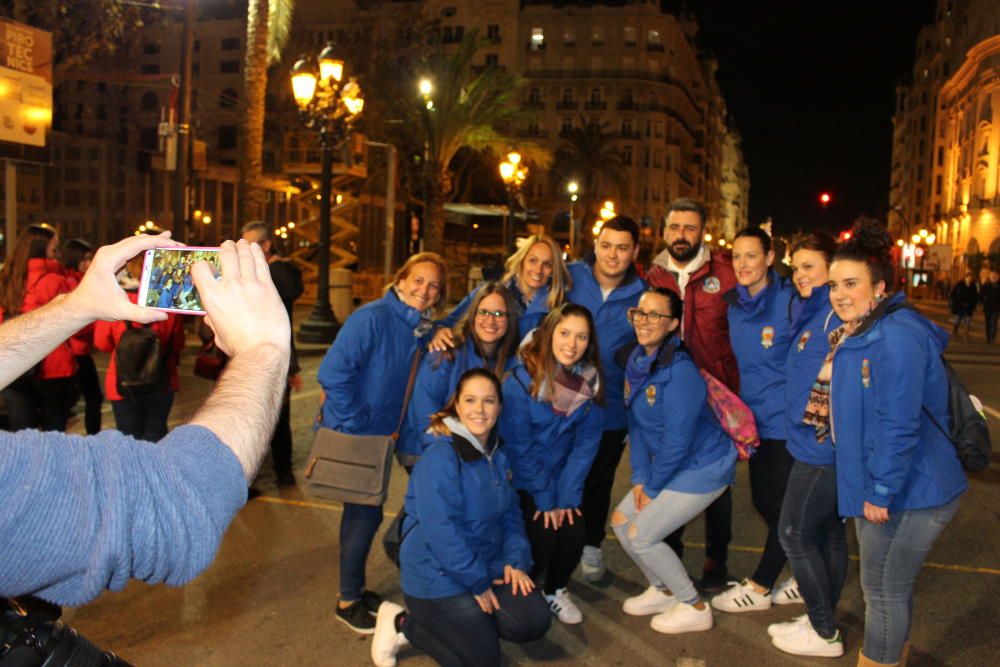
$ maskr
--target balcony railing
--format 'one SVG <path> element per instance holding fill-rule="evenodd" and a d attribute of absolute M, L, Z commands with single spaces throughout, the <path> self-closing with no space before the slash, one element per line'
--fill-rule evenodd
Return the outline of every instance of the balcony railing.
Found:
<path fill-rule="evenodd" d="M 586 110 L 607 110 L 607 104 L 605 101 L 595 100 L 590 100 L 585 103 L 584 108 Z"/>
<path fill-rule="evenodd" d="M 556 109 L 561 111 L 568 110 L 576 110 L 579 108 L 579 104 L 575 101 L 566 100 L 562 100 L 556 103 Z"/>

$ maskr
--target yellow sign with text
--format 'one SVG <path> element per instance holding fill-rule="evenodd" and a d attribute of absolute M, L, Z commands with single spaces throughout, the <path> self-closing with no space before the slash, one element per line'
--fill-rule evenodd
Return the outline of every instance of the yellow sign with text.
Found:
<path fill-rule="evenodd" d="M 8 20 L 0 19 L 0 141 L 4 141 L 41 147 L 45 147 L 46 133 L 52 122 L 52 41 L 51 33 Z"/>

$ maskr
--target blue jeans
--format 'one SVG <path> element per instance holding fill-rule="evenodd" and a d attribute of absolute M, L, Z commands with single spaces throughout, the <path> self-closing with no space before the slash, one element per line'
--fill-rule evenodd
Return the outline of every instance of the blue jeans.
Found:
<path fill-rule="evenodd" d="M 539 639 L 545 635 L 551 625 L 551 613 L 545 600 L 537 589 L 527 596 L 512 594 L 509 584 L 492 587 L 501 608 L 492 614 L 487 614 L 482 611 L 472 594 L 467 594 L 437 599 L 424 599 L 405 596 L 407 611 L 402 631 L 414 646 L 428 654 L 443 667 L 500 667 L 500 638 L 517 644 Z"/>
<path fill-rule="evenodd" d="M 899 661 L 903 646 L 909 638 L 913 604 L 913 586 L 923 563 L 937 538 L 956 513 L 961 498 L 956 498 L 947 504 L 931 508 L 890 513 L 888 523 L 878 525 L 859 517 L 855 521 L 860 548 L 861 580 L 866 606 L 863 654 L 875 662 L 892 664 Z"/>
<path fill-rule="evenodd" d="M 137 398 L 129 398 L 111 401 L 117 429 L 124 434 L 143 440 L 151 442 L 157 442 L 167 434 L 167 422 L 174 398 L 174 392 L 152 394 Z"/>
<path fill-rule="evenodd" d="M 710 493 L 685 493 L 663 489 L 641 512 L 636 512 L 633 493 L 629 491 L 615 510 L 626 518 L 624 524 L 616 519 L 616 515 L 612 515 L 612 527 L 623 549 L 642 571 L 651 585 L 659 589 L 668 588 L 680 601 L 689 602 L 699 599 L 698 593 L 678 555 L 663 539 L 685 525 L 708 507 L 729 488 L 722 487 Z"/>
<path fill-rule="evenodd" d="M 360 600 L 365 587 L 365 567 L 374 537 L 383 519 L 383 510 L 381 506 L 373 506 L 345 503 L 339 533 L 340 552 L 339 556 L 340 568 L 340 588 L 341 602 L 351 602 Z"/>
<path fill-rule="evenodd" d="M 847 573 L 848 558 L 845 526 L 838 513 L 836 466 L 815 466 L 796 460 L 789 475 L 779 522 L 779 537 L 805 603 L 810 621 L 814 629 L 821 637 L 829 639 L 836 635 L 835 612 Z"/>

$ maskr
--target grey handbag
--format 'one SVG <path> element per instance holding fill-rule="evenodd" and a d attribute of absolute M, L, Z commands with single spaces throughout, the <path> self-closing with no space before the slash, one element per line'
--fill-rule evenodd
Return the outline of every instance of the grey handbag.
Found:
<path fill-rule="evenodd" d="M 398 426 L 393 435 L 352 435 L 321 427 L 317 430 L 308 459 L 305 475 L 308 494 L 317 498 L 361 505 L 378 506 L 383 504 L 387 496 L 392 464 L 392 455 L 402 427 L 413 388 L 422 350 L 417 348 L 411 368 Z"/>

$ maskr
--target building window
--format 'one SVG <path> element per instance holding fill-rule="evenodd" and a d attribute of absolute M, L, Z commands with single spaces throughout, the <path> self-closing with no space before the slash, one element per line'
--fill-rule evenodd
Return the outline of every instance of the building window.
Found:
<path fill-rule="evenodd" d="M 443 34 L 443 43 L 457 43 L 462 41 L 464 37 L 464 26 L 445 26 Z"/>
<path fill-rule="evenodd" d="M 220 72 L 225 74 L 228 73 L 239 73 L 240 69 L 240 64 L 238 60 L 234 61 L 222 61 L 220 64 Z"/>
<path fill-rule="evenodd" d="M 562 95 L 562 101 L 566 103 L 572 103 L 574 100 L 574 92 L 572 88 L 564 88 Z"/>
<path fill-rule="evenodd" d="M 654 125 L 654 138 L 663 138 L 664 123 L 661 121 L 656 121 Z"/>
<path fill-rule="evenodd" d="M 937 153 L 937 166 L 942 167 L 944 160 L 944 148 L 939 146 Z"/>
<path fill-rule="evenodd" d="M 159 65 L 155 64 L 148 64 L 146 65 L 142 65 L 140 70 L 142 74 L 150 75 L 153 74 L 160 74 L 160 69 Z"/>
<path fill-rule="evenodd" d="M 97 120 L 107 120 L 106 106 L 103 104 L 97 104 L 95 114 Z"/>
<path fill-rule="evenodd" d="M 496 44 L 500 43 L 501 39 L 500 32 L 500 25 L 496 24 L 489 24 L 487 27 L 487 38 Z"/>
<path fill-rule="evenodd" d="M 541 103 L 541 88 L 531 88 L 529 92 L 529 102 L 534 104 Z"/>
<path fill-rule="evenodd" d="M 566 46 L 573 46 L 575 43 L 575 32 L 574 28 L 570 27 L 565 27 L 563 30 L 563 44 Z"/>
<path fill-rule="evenodd" d="M 487 54 L 485 57 L 485 63 L 487 67 L 495 67 L 499 65 L 499 54 Z"/>
<path fill-rule="evenodd" d="M 563 118 L 561 122 L 561 128 L 560 132 L 564 134 L 572 130 L 573 126 L 571 118 Z"/>
<path fill-rule="evenodd" d="M 658 169 L 662 168 L 662 155 L 660 151 L 655 151 L 653 155 L 653 167 Z"/>
<path fill-rule="evenodd" d="M 591 31 L 592 36 L 591 37 L 592 45 L 598 46 L 603 44 L 605 40 L 605 32 L 604 27 L 599 25 L 594 25 Z"/>
<path fill-rule="evenodd" d="M 152 42 L 148 42 L 143 44 L 142 49 L 142 55 L 156 55 L 160 54 L 160 44 Z"/>
<path fill-rule="evenodd" d="M 64 195 L 64 204 L 68 207 L 79 206 L 81 203 L 80 191 L 75 189 L 66 189 Z"/>
<path fill-rule="evenodd" d="M 590 101 L 594 103 L 598 103 L 602 101 L 602 92 L 600 88 L 592 88 L 590 96 Z"/>
<path fill-rule="evenodd" d="M 221 50 L 225 51 L 240 50 L 240 39 L 235 37 L 229 37 L 221 39 Z"/>
<path fill-rule="evenodd" d="M 624 26 L 624 44 L 627 46 L 637 46 L 637 29 L 633 26 Z"/>
<path fill-rule="evenodd" d="M 653 29 L 647 30 L 647 49 L 651 51 L 664 51 L 661 39 L 660 31 Z"/>
<path fill-rule="evenodd" d="M 627 166 L 631 166 L 633 162 L 633 147 L 630 145 L 626 145 L 622 150 L 622 161 L 623 165 Z"/>
<path fill-rule="evenodd" d="M 229 150 L 237 148 L 237 139 L 238 131 L 236 126 L 220 126 L 218 129 L 218 148 L 221 150 Z"/>
<path fill-rule="evenodd" d="M 530 50 L 541 50 L 545 48 L 544 30 L 540 27 L 533 27 L 531 30 L 531 35 L 529 45 Z"/>
<path fill-rule="evenodd" d="M 149 91 L 142 95 L 141 100 L 141 110 L 146 111 L 156 110 L 159 106 L 158 98 L 155 92 Z"/>
<path fill-rule="evenodd" d="M 935 191 L 935 195 L 941 195 L 942 185 L 943 179 L 941 175 L 936 176 Z"/>
<path fill-rule="evenodd" d="M 633 130 L 632 125 L 632 121 L 629 119 L 625 119 L 621 121 L 621 133 L 623 137 L 627 138 L 631 137 Z"/>
<path fill-rule="evenodd" d="M 238 100 L 238 92 L 231 88 L 223 90 L 219 97 L 219 108 L 232 108 L 236 107 Z"/>

